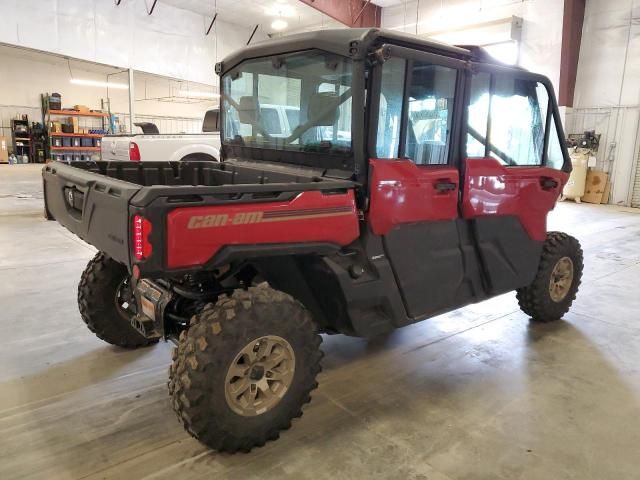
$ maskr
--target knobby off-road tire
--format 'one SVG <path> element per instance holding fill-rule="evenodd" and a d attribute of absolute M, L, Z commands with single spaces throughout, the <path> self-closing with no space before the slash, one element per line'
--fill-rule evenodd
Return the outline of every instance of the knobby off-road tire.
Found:
<path fill-rule="evenodd" d="M 316 376 L 320 372 L 322 353 L 319 348 L 321 341 L 308 311 L 289 295 L 272 289 L 264 285 L 234 292 L 232 296 L 222 298 L 216 305 L 210 304 L 192 318 L 189 329 L 181 333 L 178 346 L 173 352 L 173 363 L 169 370 L 169 392 L 172 398 L 172 405 L 180 421 L 189 433 L 212 449 L 229 452 L 247 451 L 279 437 L 280 431 L 290 428 L 292 419 L 302 415 L 302 407 L 311 400 L 310 392 L 317 387 Z M 259 402 L 259 407 L 244 411 L 241 402 L 253 389 L 253 385 L 235 400 L 230 391 L 242 391 L 243 382 L 254 382 L 259 378 L 269 380 L 268 385 L 278 392 L 276 404 L 267 405 L 271 397 L 257 387 L 254 402 Z M 233 376 L 231 368 L 246 367 L 251 374 L 262 367 L 266 368 L 254 378 L 249 375 L 243 378 Z M 277 379 L 288 375 L 288 386 L 281 390 L 284 384 Z M 278 355 L 287 359 L 278 364 Z M 277 357 L 262 356 L 270 352 Z"/>
<path fill-rule="evenodd" d="M 531 285 L 517 290 L 517 297 L 521 310 L 530 316 L 534 321 L 543 322 L 548 322 L 561 319 L 568 311 L 575 298 L 581 280 L 583 268 L 583 254 L 580 244 L 577 239 L 561 232 L 549 232 L 543 246 L 542 254 L 537 273 L 535 278 Z"/>
<path fill-rule="evenodd" d="M 127 268 L 99 251 L 88 264 L 82 275 L 78 288 L 78 303 L 81 317 L 91 331 L 99 338 L 108 343 L 124 348 L 132 349 L 156 343 L 158 339 L 147 339 L 130 325 L 131 314 L 118 307 L 117 294 L 128 274 Z"/>

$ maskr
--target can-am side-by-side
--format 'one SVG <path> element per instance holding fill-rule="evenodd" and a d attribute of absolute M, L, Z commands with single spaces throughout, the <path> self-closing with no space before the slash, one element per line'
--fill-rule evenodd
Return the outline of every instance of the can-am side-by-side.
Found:
<path fill-rule="evenodd" d="M 43 169 L 46 214 L 99 250 L 82 275 L 77 296 L 82 319 L 97 336 L 112 344 L 134 349 L 165 338 L 177 342 L 168 381 L 173 406 L 186 430 L 210 447 L 223 451 L 247 451 L 277 437 L 309 401 L 321 363 L 321 332 L 372 337 L 515 289 L 522 310 L 537 321 L 558 320 L 569 310 L 581 280 L 583 261 L 579 241 L 561 232 L 547 232 L 546 223 L 571 169 L 553 89 L 547 77 L 494 62 L 482 49 L 454 47 L 375 28 L 316 31 L 255 44 L 233 54 L 215 66 L 220 78 L 221 162 L 136 162 L 50 163 Z"/>

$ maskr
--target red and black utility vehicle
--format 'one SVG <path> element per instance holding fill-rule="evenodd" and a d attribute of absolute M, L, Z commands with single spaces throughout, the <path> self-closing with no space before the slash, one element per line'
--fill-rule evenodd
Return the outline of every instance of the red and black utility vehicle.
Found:
<path fill-rule="evenodd" d="M 134 349 L 167 337 L 177 343 L 170 372 L 169 388 L 175 410 L 187 430 L 209 446 L 224 451 L 248 450 L 278 436 L 310 399 L 320 367 L 320 332 L 370 337 L 515 289 L 523 310 L 536 321 L 558 320 L 568 311 L 581 279 L 583 263 L 579 242 L 566 234 L 546 231 L 547 213 L 553 208 L 571 169 L 552 85 L 546 77 L 497 63 L 478 48 L 459 48 L 373 28 L 306 33 L 253 45 L 233 54 L 215 66 L 220 78 L 222 162 L 143 162 L 49 163 L 43 171 L 47 214 L 99 250 L 81 277 L 78 295 L 81 316 L 93 332 L 108 343 Z"/>

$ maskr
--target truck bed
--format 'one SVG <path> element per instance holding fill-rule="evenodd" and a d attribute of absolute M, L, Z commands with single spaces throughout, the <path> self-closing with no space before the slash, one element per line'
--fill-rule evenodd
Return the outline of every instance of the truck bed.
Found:
<path fill-rule="evenodd" d="M 322 196 L 334 203 L 341 197 L 348 194 L 350 204 L 354 204 L 352 188 L 355 184 L 348 180 L 323 176 L 319 170 L 254 162 L 235 161 L 223 162 L 76 162 L 72 165 L 52 161 L 43 168 L 45 207 L 48 218 L 53 218 L 73 233 L 118 261 L 130 267 L 134 264 L 131 235 L 133 217 L 139 215 L 149 220 L 154 228 L 150 236 L 155 254 L 143 266 L 150 272 L 160 272 L 173 266 L 168 247 L 185 256 L 183 239 L 171 234 L 172 224 L 175 232 L 183 216 L 201 212 L 210 215 L 220 205 L 240 205 L 248 203 L 270 203 L 283 205 L 293 202 L 298 202 L 302 192 L 323 192 Z M 199 258 L 207 253 L 206 240 Z M 185 233 L 184 242 L 194 242 Z M 202 233 L 197 231 L 201 236 L 194 239 L 202 244 Z"/>

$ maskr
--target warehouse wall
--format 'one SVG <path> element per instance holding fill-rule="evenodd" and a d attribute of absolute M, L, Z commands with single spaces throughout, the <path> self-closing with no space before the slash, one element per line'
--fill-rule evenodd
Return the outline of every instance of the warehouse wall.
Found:
<path fill-rule="evenodd" d="M 88 64 L 84 62 L 70 61 L 71 73 L 66 59 L 48 54 L 36 53 L 14 48 L 0 47 L 0 68 L 3 72 L 0 76 L 0 135 L 10 136 L 10 119 L 18 115 L 28 114 L 30 121 L 41 121 L 40 94 L 46 92 L 56 92 L 62 95 L 63 105 L 68 107 L 77 104 L 83 104 L 95 109 L 101 108 L 100 99 L 109 97 L 111 101 L 111 111 L 126 119 L 129 110 L 128 99 L 128 90 L 119 90 L 77 85 L 69 83 L 72 77 L 105 82 L 109 73 L 111 82 L 128 83 L 128 73 L 118 73 L 119 69 Z M 184 100 L 175 99 L 171 102 L 155 100 L 175 93 L 181 82 L 139 73 L 135 75 L 134 88 L 136 101 L 135 110 L 138 121 L 152 121 L 158 125 L 163 133 L 188 132 L 199 132 L 205 111 L 217 104 L 217 100 L 208 100 L 190 104 L 178 103 Z M 211 87 L 190 82 L 189 90 L 202 90 Z M 81 119 L 89 126 L 100 126 L 100 119 Z"/>
<path fill-rule="evenodd" d="M 210 20 L 201 15 L 160 2 L 151 16 L 147 14 L 144 0 L 127 0 L 116 6 L 114 0 L 0 0 L 0 43 L 12 44 L 120 67 L 130 67 L 136 70 L 208 84 L 213 84 L 214 65 L 217 60 L 245 44 L 251 33 L 250 29 L 218 20 L 209 36 L 204 34 Z M 256 32 L 255 40 L 267 38 L 262 32 Z"/>
<path fill-rule="evenodd" d="M 580 134 L 583 130 L 594 130 L 602 136 L 597 158 L 597 168 L 610 173 L 612 184 L 610 203 L 628 205 L 635 171 L 635 161 L 638 157 L 638 134 L 640 123 L 640 0 L 587 0 L 584 21 L 573 110 L 567 114 L 567 131 Z"/>
<path fill-rule="evenodd" d="M 382 26 L 386 28 L 392 28 L 414 34 L 425 34 L 447 30 L 461 30 L 468 27 L 514 16 L 523 17 L 523 22 L 520 53 L 520 65 L 528 69 L 547 75 L 552 81 L 557 92 L 559 83 L 563 9 L 563 0 L 449 0 L 445 2 L 438 0 L 422 0 L 420 2 L 410 1 L 396 6 L 383 9 Z M 483 43 L 484 39 L 480 37 L 476 43 Z"/>

